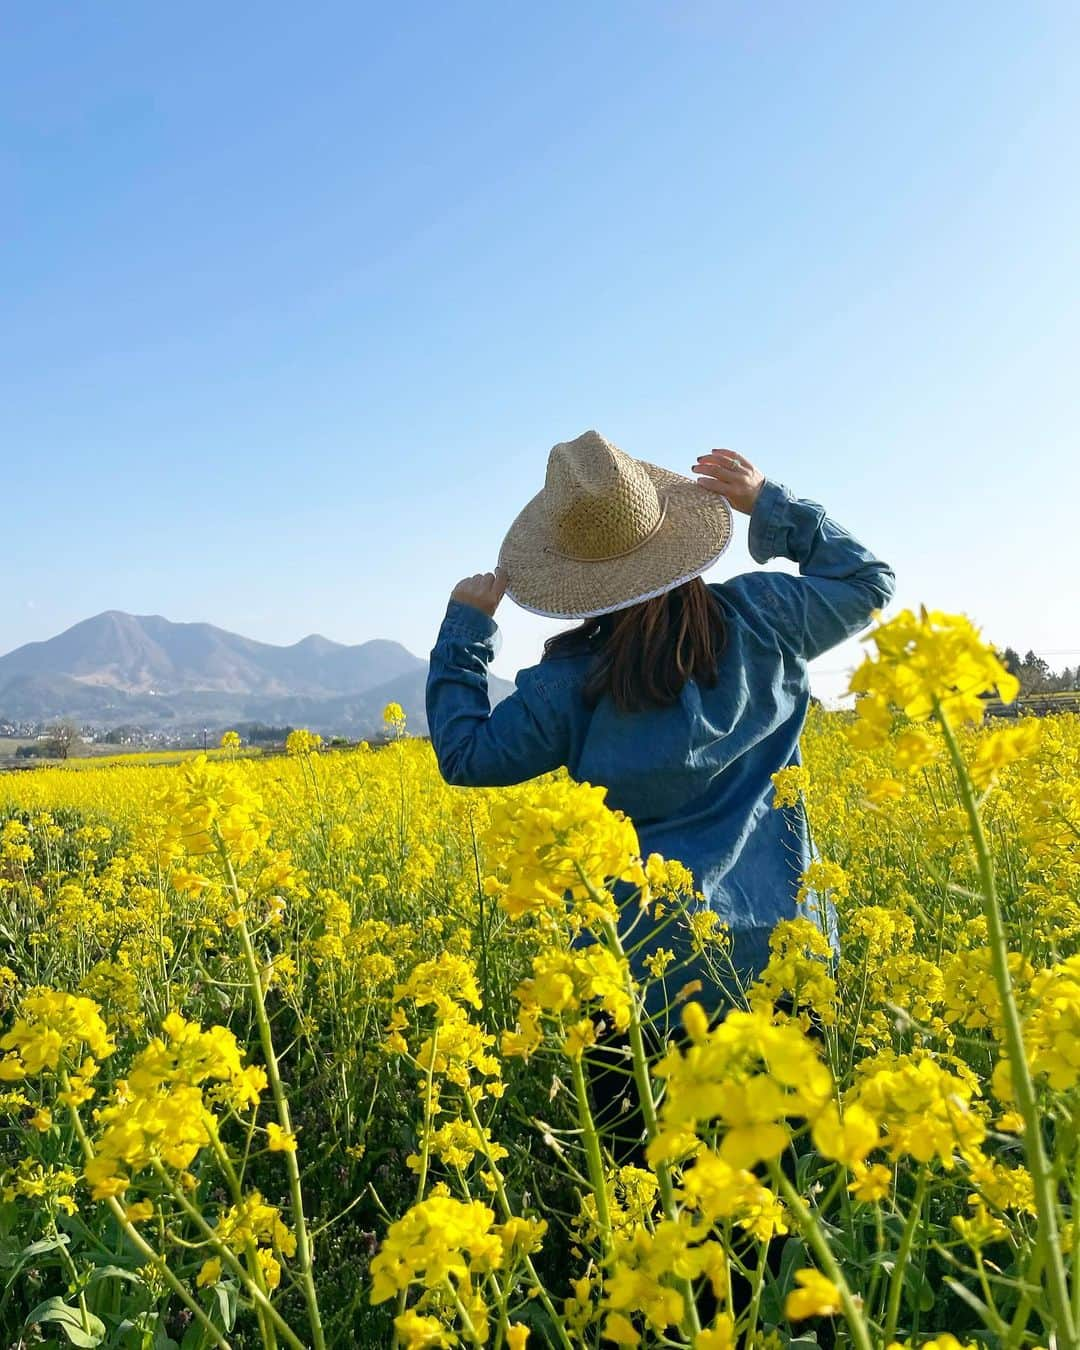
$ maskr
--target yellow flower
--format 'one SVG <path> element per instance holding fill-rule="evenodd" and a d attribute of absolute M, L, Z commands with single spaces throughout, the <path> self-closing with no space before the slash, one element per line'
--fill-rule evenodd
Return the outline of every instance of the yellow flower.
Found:
<path fill-rule="evenodd" d="M 931 1339 L 918 1341 L 918 1350 L 981 1350 L 977 1342 L 961 1342 L 950 1333 L 943 1332 L 934 1334 Z M 892 1342 L 888 1345 L 887 1350 L 914 1350 L 911 1342 Z"/>
<path fill-rule="evenodd" d="M 376 1304 L 386 1301 L 417 1279 L 430 1288 L 450 1278 L 460 1287 L 471 1273 L 497 1269 L 503 1261 L 503 1245 L 497 1233 L 493 1232 L 494 1212 L 479 1201 L 460 1202 L 444 1195 L 434 1194 L 415 1205 L 400 1219 L 391 1224 L 381 1247 L 371 1264 L 372 1283 L 371 1302 Z"/>
<path fill-rule="evenodd" d="M 400 1340 L 405 1343 L 405 1350 L 436 1350 L 436 1347 L 457 1345 L 458 1339 L 447 1331 L 439 1319 L 416 1312 L 412 1307 L 393 1320 Z"/>
<path fill-rule="evenodd" d="M 668 967 L 675 959 L 675 954 L 671 949 L 659 948 L 645 958 L 644 964 L 654 978 L 660 978 Z"/>
<path fill-rule="evenodd" d="M 802 1269 L 795 1272 L 795 1279 L 800 1288 L 790 1291 L 785 1301 L 785 1315 L 792 1320 L 801 1320 L 815 1316 L 833 1316 L 841 1310 L 840 1293 L 838 1287 L 824 1275 L 814 1269 Z"/>
<path fill-rule="evenodd" d="M 861 697 L 857 706 L 860 730 L 866 733 L 861 742 L 866 748 L 884 740 L 890 723 L 889 709 L 895 706 L 916 722 L 926 720 L 937 708 L 958 722 L 981 722 L 983 714 L 982 695 L 995 692 L 1005 703 L 1014 700 L 1020 686 L 966 617 L 922 609 L 918 616 L 908 609 L 874 629 L 864 640 L 877 648 L 877 658 L 867 657 L 851 678 L 849 690 Z"/>
<path fill-rule="evenodd" d="M 45 1069 L 56 1070 L 62 1054 L 70 1056 L 85 1046 L 96 1059 L 106 1058 L 115 1050 L 97 1004 L 93 1000 L 52 989 L 42 989 L 28 995 L 22 1002 L 22 1015 L 0 1040 L 0 1050 L 15 1052 L 0 1067 L 0 1080 L 15 1081 L 25 1075 L 37 1075 Z"/>
<path fill-rule="evenodd" d="M 395 1329 L 406 1350 L 438 1350 L 443 1347 L 450 1347 L 457 1344 L 457 1338 L 451 1335 L 436 1317 L 425 1315 L 410 1309 L 394 1318 Z"/>
<path fill-rule="evenodd" d="M 920 728 L 913 728 L 897 735 L 894 745 L 894 755 L 897 766 L 904 770 L 915 771 L 932 762 L 940 753 L 940 746 L 927 730 Z"/>
<path fill-rule="evenodd" d="M 791 765 L 771 775 L 771 781 L 774 787 L 773 808 L 777 809 L 796 806 L 800 800 L 801 796 L 808 788 L 808 777 L 806 769 L 800 765 Z"/>
<path fill-rule="evenodd" d="M 603 1334 L 604 1340 L 613 1342 L 617 1345 L 635 1347 L 641 1343 L 640 1335 L 635 1329 L 632 1323 L 624 1314 L 616 1312 L 608 1315 L 605 1321 Z"/>
<path fill-rule="evenodd" d="M 876 807 L 898 800 L 903 796 L 906 790 L 903 784 L 890 777 L 875 778 L 867 783 L 865 790 L 866 797 L 869 803 Z"/>
<path fill-rule="evenodd" d="M 221 1277 L 222 1269 L 222 1262 L 220 1258 L 214 1256 L 203 1263 L 196 1277 L 196 1285 L 200 1288 L 216 1284 Z"/>
<path fill-rule="evenodd" d="M 259 1247 L 256 1252 L 256 1258 L 262 1273 L 265 1284 L 268 1289 L 273 1290 L 279 1286 L 281 1278 L 281 1266 L 270 1249 Z"/>
<path fill-rule="evenodd" d="M 813 1124 L 812 1137 L 816 1147 L 825 1157 L 842 1163 L 849 1168 L 862 1163 L 868 1154 L 878 1145 L 879 1135 L 876 1123 L 871 1115 L 856 1103 L 846 1108 L 842 1120 L 834 1104 L 826 1108 Z"/>
<path fill-rule="evenodd" d="M 954 1215 L 951 1221 L 953 1228 L 971 1249 L 978 1250 L 989 1243 L 1007 1240 L 1010 1232 L 1008 1225 L 989 1212 L 980 1197 L 973 1197 L 972 1216 Z"/>
<path fill-rule="evenodd" d="M 289 1152 L 295 1151 L 297 1147 L 297 1141 L 294 1134 L 286 1131 L 276 1122 L 271 1122 L 267 1124 L 268 1142 L 268 1149 L 272 1152 L 280 1151 Z"/>
<path fill-rule="evenodd" d="M 286 750 L 288 754 L 300 757 L 309 756 L 322 745 L 322 737 L 317 733 L 313 733 L 306 729 L 298 729 L 291 732 L 286 739 Z"/>
<path fill-rule="evenodd" d="M 856 1163 L 852 1168 L 853 1181 L 846 1187 L 858 1203 L 871 1203 L 885 1198 L 890 1192 L 892 1181 L 892 1174 L 888 1168 L 882 1164 L 876 1163 L 868 1166 Z"/>
<path fill-rule="evenodd" d="M 616 906 L 606 883 L 622 879 L 644 889 L 647 881 L 634 825 L 623 813 L 609 810 L 604 803 L 607 788 L 556 779 L 531 784 L 528 793 L 508 794 L 494 803 L 484 841 L 487 856 L 498 860 L 507 886 L 499 901 L 512 919 L 541 914 L 565 917 L 568 905 L 580 920 L 595 927 L 616 919 Z"/>
<path fill-rule="evenodd" d="M 970 767 L 971 777 L 978 788 L 985 789 L 991 786 L 1006 767 L 1014 762 L 1032 756 L 1039 747 L 1042 732 L 1040 722 L 1034 718 L 1024 718 L 1016 727 L 1009 727 L 987 734 L 980 740 L 974 761 Z"/>
<path fill-rule="evenodd" d="M 694 1350 L 735 1350 L 736 1344 L 734 1321 L 729 1314 L 718 1314 L 710 1327 L 697 1333 L 693 1342 Z"/>

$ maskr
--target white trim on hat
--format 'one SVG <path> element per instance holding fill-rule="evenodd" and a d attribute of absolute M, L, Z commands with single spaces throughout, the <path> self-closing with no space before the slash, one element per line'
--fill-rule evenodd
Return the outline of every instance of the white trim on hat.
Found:
<path fill-rule="evenodd" d="M 716 563 L 729 546 L 725 543 L 724 547 L 702 566 L 657 589 L 611 606 L 591 611 L 567 613 L 543 610 L 532 607 L 518 600 L 508 588 L 505 593 L 518 607 L 537 616 L 560 619 L 585 619 L 599 617 L 657 598 L 701 575 Z"/>

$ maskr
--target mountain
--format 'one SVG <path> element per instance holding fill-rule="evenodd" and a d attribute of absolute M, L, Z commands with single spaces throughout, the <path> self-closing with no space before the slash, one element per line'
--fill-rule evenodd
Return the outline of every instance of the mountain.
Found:
<path fill-rule="evenodd" d="M 304 725 L 327 734 L 368 735 L 379 729 L 383 707 L 392 700 L 404 706 L 412 731 L 426 731 L 423 696 L 428 664 L 394 641 L 375 639 L 351 647 L 314 634 L 288 647 L 258 642 L 205 623 L 175 623 L 159 616 L 137 616 L 118 611 L 108 611 L 77 624 L 47 641 L 29 643 L 0 658 L 0 717 L 20 722 L 70 718 L 103 728 L 130 722 L 151 729 L 191 730 L 243 721 Z M 508 682 L 491 678 L 490 691 L 494 703 L 512 690 Z"/>

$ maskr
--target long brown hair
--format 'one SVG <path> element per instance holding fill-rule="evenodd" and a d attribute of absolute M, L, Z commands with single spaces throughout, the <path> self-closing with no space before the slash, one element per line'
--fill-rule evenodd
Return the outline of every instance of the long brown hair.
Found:
<path fill-rule="evenodd" d="M 664 594 L 600 617 L 584 620 L 579 626 L 549 638 L 544 645 L 544 660 L 592 652 L 594 657 L 583 692 L 588 706 L 595 706 L 604 694 L 609 694 L 619 712 L 633 712 L 675 704 L 685 684 L 692 679 L 708 687 L 717 684 L 719 658 L 727 639 L 721 603 L 699 576 Z"/>

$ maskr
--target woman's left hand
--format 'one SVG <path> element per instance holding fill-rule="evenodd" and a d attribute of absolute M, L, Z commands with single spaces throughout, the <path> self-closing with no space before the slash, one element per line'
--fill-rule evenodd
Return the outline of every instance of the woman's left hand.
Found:
<path fill-rule="evenodd" d="M 494 571 L 475 575 L 463 579 L 453 589 L 451 598 L 474 606 L 492 618 L 506 589 L 507 578 L 503 569 L 497 566 Z"/>
<path fill-rule="evenodd" d="M 732 508 L 747 515 L 751 513 L 766 477 L 749 461 L 741 455 L 728 449 L 714 449 L 708 453 L 699 457 L 691 469 L 698 477 L 697 481 L 703 487 L 724 496 Z"/>

